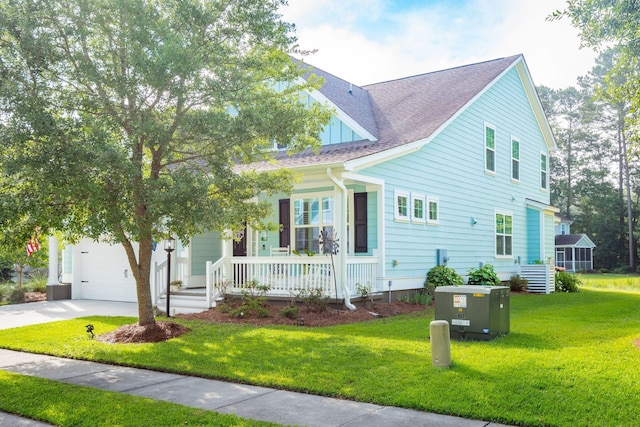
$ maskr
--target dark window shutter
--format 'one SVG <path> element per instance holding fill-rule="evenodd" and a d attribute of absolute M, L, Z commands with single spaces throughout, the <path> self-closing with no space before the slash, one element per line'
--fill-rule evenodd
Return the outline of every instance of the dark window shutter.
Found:
<path fill-rule="evenodd" d="M 279 247 L 285 247 L 290 246 L 290 199 L 280 199 L 279 202 L 279 222 L 281 229 L 279 237 Z"/>
<path fill-rule="evenodd" d="M 367 193 L 354 193 L 354 222 L 355 252 L 358 253 L 365 253 L 368 251 L 367 230 Z"/>

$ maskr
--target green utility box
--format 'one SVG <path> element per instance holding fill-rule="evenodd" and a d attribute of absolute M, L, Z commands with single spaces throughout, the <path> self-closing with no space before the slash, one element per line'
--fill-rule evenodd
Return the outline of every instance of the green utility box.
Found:
<path fill-rule="evenodd" d="M 462 340 L 482 340 L 487 341 L 509 333 L 510 327 L 510 288 L 505 286 L 478 286 L 464 285 L 462 286 L 444 286 L 435 288 L 435 320 L 445 320 L 449 322 L 451 339 Z"/>

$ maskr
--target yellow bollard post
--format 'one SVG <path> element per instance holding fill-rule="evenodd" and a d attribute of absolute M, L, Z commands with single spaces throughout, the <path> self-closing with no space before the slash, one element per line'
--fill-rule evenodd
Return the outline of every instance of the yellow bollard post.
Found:
<path fill-rule="evenodd" d="M 451 361 L 450 338 L 449 324 L 446 320 L 435 320 L 430 323 L 430 335 L 432 358 L 432 365 L 435 367 L 451 367 Z"/>

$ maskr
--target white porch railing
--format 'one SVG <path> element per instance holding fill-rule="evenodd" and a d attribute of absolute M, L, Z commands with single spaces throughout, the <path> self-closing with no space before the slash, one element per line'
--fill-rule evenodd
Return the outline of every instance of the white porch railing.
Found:
<path fill-rule="evenodd" d="M 208 262 L 206 276 L 207 296 L 211 292 L 214 299 L 219 296 L 221 285 L 226 287 L 227 292 L 241 292 L 247 282 L 254 281 L 261 285 L 268 285 L 270 289 L 267 295 L 274 296 L 290 296 L 295 295 L 304 289 L 321 289 L 324 296 L 336 297 L 336 284 L 330 256 L 321 256 L 315 257 L 232 257 L 227 260 L 221 259 L 214 263 Z M 356 284 L 371 285 L 375 292 L 377 288 L 377 258 L 371 257 L 347 257 L 347 288 L 350 296 L 357 295 Z M 338 298 L 343 296 L 342 284 L 338 273 L 337 280 Z"/>
<path fill-rule="evenodd" d="M 153 268 L 154 279 L 152 285 L 153 286 L 152 293 L 152 303 L 157 304 L 159 299 L 166 295 L 167 287 L 167 261 L 165 260 L 161 262 L 154 262 L 154 270 Z"/>

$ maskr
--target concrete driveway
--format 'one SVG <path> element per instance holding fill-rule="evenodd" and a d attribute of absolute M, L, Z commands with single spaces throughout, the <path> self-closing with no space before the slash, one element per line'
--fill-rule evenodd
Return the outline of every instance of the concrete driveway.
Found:
<path fill-rule="evenodd" d="M 118 316 L 127 316 L 138 317 L 137 304 L 128 302 L 119 302 L 84 300 L 61 300 L 9 305 L 0 307 L 0 329 L 6 329 L 23 326 L 95 315 Z"/>

